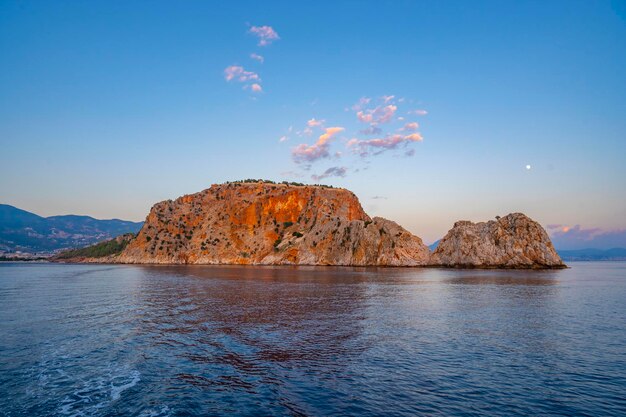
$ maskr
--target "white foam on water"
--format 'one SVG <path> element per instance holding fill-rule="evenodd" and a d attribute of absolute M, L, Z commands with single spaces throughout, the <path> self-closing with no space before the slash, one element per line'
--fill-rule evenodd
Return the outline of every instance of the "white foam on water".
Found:
<path fill-rule="evenodd" d="M 102 409 L 108 406 L 111 402 L 119 399 L 123 392 L 133 387 L 141 380 L 139 371 L 126 368 L 119 368 L 109 367 L 108 371 L 104 371 L 101 375 L 85 380 L 78 378 L 74 380 L 78 383 L 72 393 L 64 397 L 57 410 L 57 414 L 68 416 L 77 417 L 96 414 Z"/>
<path fill-rule="evenodd" d="M 171 415 L 169 407 L 165 405 L 159 410 L 144 410 L 140 415 L 140 417 L 164 417 L 169 416 Z"/>
<path fill-rule="evenodd" d="M 132 370 L 130 374 L 131 380 L 124 384 L 116 386 L 112 381 L 111 384 L 111 397 L 113 401 L 118 400 L 121 396 L 122 392 L 133 387 L 141 380 L 140 376 L 140 372 L 136 370 Z"/>

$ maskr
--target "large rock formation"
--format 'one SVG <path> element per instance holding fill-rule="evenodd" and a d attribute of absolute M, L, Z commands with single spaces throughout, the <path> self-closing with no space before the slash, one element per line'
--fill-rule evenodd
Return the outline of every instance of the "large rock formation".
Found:
<path fill-rule="evenodd" d="M 475 268 L 559 268 L 565 266 L 553 246 L 546 232 L 538 223 L 521 213 L 513 213 L 493 221 L 474 223 L 467 221 L 458 221 L 440 242 L 432 255 L 430 264 L 436 266 Z"/>
<path fill-rule="evenodd" d="M 318 186 L 275 184 L 260 182 L 219 184 L 198 193 L 154 204 L 138 236 L 126 247 L 116 261 L 126 263 L 191 264 L 270 264 L 419 266 L 428 264 L 430 252 L 420 239 L 393 222 L 379 217 L 371 218 L 364 212 L 356 196 L 348 190 Z"/>

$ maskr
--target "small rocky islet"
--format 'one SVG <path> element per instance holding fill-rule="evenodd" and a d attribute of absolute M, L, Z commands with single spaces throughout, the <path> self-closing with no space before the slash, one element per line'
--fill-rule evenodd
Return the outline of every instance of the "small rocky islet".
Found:
<path fill-rule="evenodd" d="M 544 229 L 538 223 L 521 213 L 514 213 L 488 222 L 474 223 L 467 221 L 457 221 L 433 252 L 417 237 L 393 221 L 367 215 L 356 196 L 349 190 L 325 186 L 261 181 L 241 181 L 213 185 L 208 189 L 173 200 L 162 201 L 153 206 L 138 234 L 116 238 L 115 253 L 94 255 L 88 249 L 58 256 L 57 261 L 141 264 L 217 264 L 296 265 L 452 267 L 463 268 L 515 268 L 540 269 L 565 267 Z"/>

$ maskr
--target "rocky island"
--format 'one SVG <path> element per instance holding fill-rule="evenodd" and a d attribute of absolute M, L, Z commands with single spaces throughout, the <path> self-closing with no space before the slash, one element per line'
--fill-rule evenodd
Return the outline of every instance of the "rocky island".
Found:
<path fill-rule="evenodd" d="M 160 202 L 153 207 L 137 237 L 119 255 L 118 261 L 125 263 L 186 264 L 345 265 L 423 266 L 429 262 L 430 252 L 420 239 L 393 222 L 382 218 L 370 218 L 363 210 L 356 196 L 348 190 L 319 186 L 240 182 L 217 185 L 198 193 L 181 197 L 176 200 Z"/>
<path fill-rule="evenodd" d="M 521 213 L 513 213 L 506 216 L 487 222 L 473 223 L 469 221 L 458 221 L 440 242 L 431 257 L 429 263 L 433 266 L 438 266 L 464 268 L 557 268 L 565 266 L 553 246 L 546 231 L 538 223 Z"/>
<path fill-rule="evenodd" d="M 242 181 L 215 185 L 198 193 L 158 203 L 153 206 L 140 232 L 119 247 L 119 252 L 89 258 L 83 251 L 81 257 L 62 256 L 62 261 L 152 264 L 212 264 L 398 266 L 480 267 L 501 268 L 556 268 L 565 266 L 554 249 L 547 234 L 540 225 L 522 214 L 511 214 L 495 221 L 485 223 L 457 222 L 432 254 L 422 240 L 394 222 L 380 217 L 370 217 L 364 211 L 355 195 L 346 189 L 290 183 L 276 183 L 265 181 Z"/>

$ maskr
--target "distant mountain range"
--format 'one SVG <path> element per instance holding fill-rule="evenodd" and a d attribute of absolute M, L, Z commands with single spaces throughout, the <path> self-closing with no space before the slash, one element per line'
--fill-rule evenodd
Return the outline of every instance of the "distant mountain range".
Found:
<path fill-rule="evenodd" d="M 74 248 L 86 246 L 130 232 L 137 233 L 142 226 L 143 222 L 134 222 L 115 219 L 109 220 L 100 220 L 87 216 L 69 215 L 42 217 L 30 212 L 8 205 L 0 204 L 0 252 L 14 252 L 18 251 L 34 253 L 51 252 L 69 248 Z"/>

